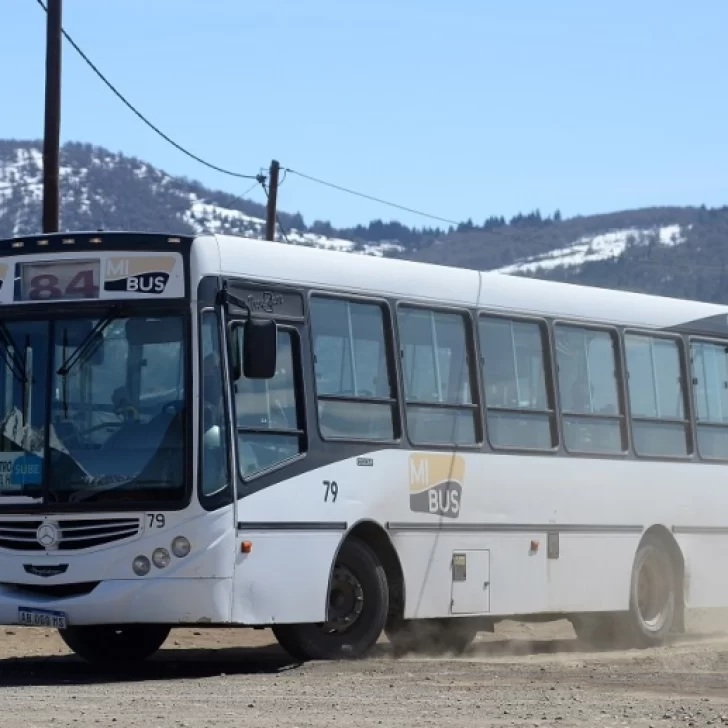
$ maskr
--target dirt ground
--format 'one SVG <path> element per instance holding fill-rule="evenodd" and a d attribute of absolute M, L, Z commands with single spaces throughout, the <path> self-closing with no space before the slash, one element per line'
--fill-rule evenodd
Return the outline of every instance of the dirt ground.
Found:
<path fill-rule="evenodd" d="M 357 728 L 361 726 L 625 726 L 728 726 L 728 615 L 692 615 L 689 633 L 656 650 L 590 652 L 574 638 L 572 628 L 565 622 L 542 625 L 499 624 L 495 635 L 482 634 L 466 655 L 449 659 L 408 658 L 394 659 L 384 638 L 370 659 L 354 662 L 293 664 L 277 646 L 269 631 L 231 630 L 174 630 L 161 652 L 134 674 L 101 674 L 69 654 L 54 631 L 0 627 L 0 728 L 34 728 L 38 726 L 129 726 L 149 728 L 236 728 L 266 726 L 332 726 Z"/>

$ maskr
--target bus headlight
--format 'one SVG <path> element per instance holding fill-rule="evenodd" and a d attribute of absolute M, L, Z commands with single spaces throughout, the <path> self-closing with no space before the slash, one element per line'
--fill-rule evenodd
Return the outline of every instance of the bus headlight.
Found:
<path fill-rule="evenodd" d="M 145 555 L 141 555 L 136 557 L 133 561 L 132 566 L 134 573 L 139 576 L 143 576 L 149 573 L 151 566 L 149 559 Z"/>
<path fill-rule="evenodd" d="M 170 554 L 166 549 L 162 548 L 158 548 L 154 550 L 152 556 L 152 560 L 155 566 L 159 568 L 164 568 L 170 564 L 171 558 Z"/>
<path fill-rule="evenodd" d="M 171 545 L 172 552 L 177 558 L 182 558 L 189 554 L 191 549 L 191 545 L 188 539 L 183 536 L 176 536 Z"/>

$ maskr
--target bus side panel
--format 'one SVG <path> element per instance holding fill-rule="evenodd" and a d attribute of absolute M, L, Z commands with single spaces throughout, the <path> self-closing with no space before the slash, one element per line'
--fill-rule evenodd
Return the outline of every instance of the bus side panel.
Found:
<path fill-rule="evenodd" d="M 546 605 L 544 611 L 560 613 L 598 611 L 621 611 L 629 609 L 629 591 L 633 562 L 641 537 L 641 533 L 559 533 L 559 558 L 549 559 L 546 534 L 539 535 L 541 553 L 546 565 L 547 581 Z"/>
<path fill-rule="evenodd" d="M 623 610 L 628 608 L 630 571 L 640 535 L 565 534 L 561 536 L 559 559 L 548 559 L 546 536 L 542 531 L 493 534 L 435 533 L 400 533 L 393 539 L 403 566 L 406 593 L 405 618 L 431 618 L 457 614 L 515 615 L 533 613 Z M 472 596 L 463 608 L 457 604 L 456 596 L 459 589 L 456 561 L 464 558 L 465 581 L 469 582 L 468 591 Z"/>
<path fill-rule="evenodd" d="M 251 625 L 321 622 L 326 619 L 328 590 L 331 567 L 343 535 L 341 531 L 261 531 L 249 530 L 238 534 L 234 582 L 233 622 Z M 242 542 L 250 542 L 252 547 L 249 553 L 242 553 Z"/>
<path fill-rule="evenodd" d="M 728 553 L 728 533 L 697 533 L 679 534 L 676 539 L 682 551 L 685 563 L 685 584 L 684 588 L 686 608 L 711 608 L 728 604 L 728 580 L 726 574 L 725 554 Z"/>

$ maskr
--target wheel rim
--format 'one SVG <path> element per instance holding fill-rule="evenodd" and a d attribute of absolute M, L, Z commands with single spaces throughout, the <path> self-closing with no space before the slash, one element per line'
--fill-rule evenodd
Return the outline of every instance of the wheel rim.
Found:
<path fill-rule="evenodd" d="M 358 620 L 363 609 L 364 601 L 363 589 L 357 577 L 346 567 L 337 565 L 334 569 L 332 583 L 329 595 L 329 620 L 322 625 L 321 630 L 326 633 L 333 634 L 339 633 L 349 630 Z"/>
<path fill-rule="evenodd" d="M 637 588 L 637 606 L 644 628 L 654 632 L 659 631 L 667 621 L 671 599 L 670 583 L 663 566 L 657 557 L 653 554 L 648 554 L 639 568 Z"/>

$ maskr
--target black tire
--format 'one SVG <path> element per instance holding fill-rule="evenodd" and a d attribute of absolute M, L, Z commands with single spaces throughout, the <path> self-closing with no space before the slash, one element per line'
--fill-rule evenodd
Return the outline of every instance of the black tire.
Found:
<path fill-rule="evenodd" d="M 396 618 L 391 618 L 386 625 L 385 632 L 396 657 L 410 652 L 415 653 L 435 655 L 451 654 L 460 655 L 465 652 L 477 635 L 478 629 L 466 618 L 445 618 L 414 620 L 403 620 Z"/>
<path fill-rule="evenodd" d="M 350 538 L 342 545 L 335 563 L 330 596 L 330 610 L 329 621 L 323 624 L 284 624 L 272 626 L 273 631 L 279 643 L 291 656 L 300 661 L 315 660 L 357 659 L 365 656 L 378 640 L 385 625 L 389 606 L 388 585 L 384 568 L 370 547 L 356 538 Z"/>
<path fill-rule="evenodd" d="M 657 646 L 664 643 L 673 628 L 677 612 L 677 604 L 678 600 L 676 571 L 672 561 L 661 540 L 649 534 L 641 544 L 636 554 L 631 577 L 629 610 L 623 621 L 624 625 L 624 633 L 631 646 L 643 648 Z"/>
<path fill-rule="evenodd" d="M 151 624 L 143 625 L 130 624 L 126 625 L 109 625 L 71 626 L 58 632 L 68 647 L 82 659 L 92 664 L 107 666 L 122 666 L 144 661 L 159 649 L 165 642 L 172 628 L 163 625 Z"/>

